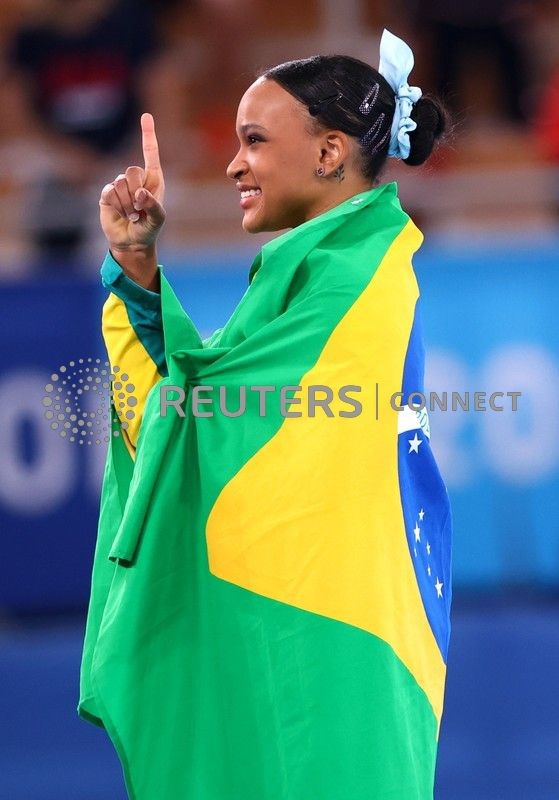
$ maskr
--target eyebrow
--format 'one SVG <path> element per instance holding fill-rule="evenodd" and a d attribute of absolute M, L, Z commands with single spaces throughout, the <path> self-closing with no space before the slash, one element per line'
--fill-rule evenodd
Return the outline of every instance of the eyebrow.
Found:
<path fill-rule="evenodd" d="M 240 128 L 241 133 L 244 134 L 248 131 L 247 130 L 256 128 L 263 131 L 266 131 L 266 128 L 262 126 L 255 123 L 245 123 L 247 124 L 243 124 Z"/>

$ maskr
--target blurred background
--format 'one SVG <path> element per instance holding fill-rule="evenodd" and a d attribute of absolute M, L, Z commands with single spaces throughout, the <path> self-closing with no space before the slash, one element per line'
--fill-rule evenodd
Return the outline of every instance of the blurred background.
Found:
<path fill-rule="evenodd" d="M 106 358 L 100 331 L 100 310 L 106 296 L 98 275 L 106 245 L 98 226 L 98 198 L 102 186 L 131 164 L 142 163 L 138 119 L 142 109 L 155 114 L 167 187 L 168 219 L 161 238 L 160 261 L 203 336 L 223 325 L 246 288 L 250 262 L 270 235 L 244 234 L 236 190 L 224 171 L 236 151 L 235 120 L 237 102 L 259 68 L 319 52 L 352 54 L 377 66 L 380 33 L 385 26 L 410 43 L 417 59 L 412 84 L 440 93 L 455 116 L 454 136 L 422 169 L 391 161 L 382 181 L 398 180 L 402 203 L 427 237 L 414 262 L 422 293 L 428 391 L 521 391 L 517 412 L 435 411 L 431 416 L 432 441 L 454 508 L 452 633 L 435 794 L 438 800 L 558 800 L 559 791 L 559 418 L 555 406 L 559 385 L 559 10 L 558 0 L 305 0 L 0 0 L 0 576 L 0 800 L 125 800 L 121 769 L 107 735 L 77 718 L 78 679 L 104 457 L 104 447 L 75 447 L 48 428 L 41 400 L 51 373 L 74 358 Z"/>

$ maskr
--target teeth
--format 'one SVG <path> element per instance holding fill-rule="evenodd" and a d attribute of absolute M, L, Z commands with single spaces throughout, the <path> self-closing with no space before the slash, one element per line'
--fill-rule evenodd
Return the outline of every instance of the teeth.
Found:
<path fill-rule="evenodd" d="M 245 198 L 251 196 L 256 196 L 261 194 L 261 190 L 259 188 L 257 189 L 253 189 L 246 191 L 242 191 L 241 194 L 241 198 Z"/>

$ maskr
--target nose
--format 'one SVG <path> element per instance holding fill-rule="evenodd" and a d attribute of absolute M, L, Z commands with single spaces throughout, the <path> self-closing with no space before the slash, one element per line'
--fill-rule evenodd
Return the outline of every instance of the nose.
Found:
<path fill-rule="evenodd" d="M 240 150 L 231 162 L 226 169 L 226 176 L 234 180 L 238 180 L 246 171 L 246 166 L 239 157 Z"/>

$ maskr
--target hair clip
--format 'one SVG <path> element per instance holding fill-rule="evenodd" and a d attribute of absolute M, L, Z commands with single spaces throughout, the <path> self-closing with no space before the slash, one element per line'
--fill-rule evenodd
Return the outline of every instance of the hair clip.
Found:
<path fill-rule="evenodd" d="M 381 112 L 371 127 L 360 140 L 363 147 L 369 150 L 371 155 L 376 155 L 376 154 L 384 144 L 390 133 L 390 128 L 385 132 L 381 139 L 377 141 L 377 138 L 381 132 L 382 126 L 385 119 L 385 114 Z"/>
<path fill-rule="evenodd" d="M 320 100 L 308 107 L 309 112 L 312 116 L 316 116 L 324 111 L 325 108 L 332 103 L 340 100 L 343 96 L 342 92 L 338 92 Z"/>
<path fill-rule="evenodd" d="M 373 86 L 367 94 L 362 102 L 359 107 L 359 111 L 363 114 L 368 115 L 371 111 L 378 97 L 380 89 L 379 83 L 377 81 Z"/>

